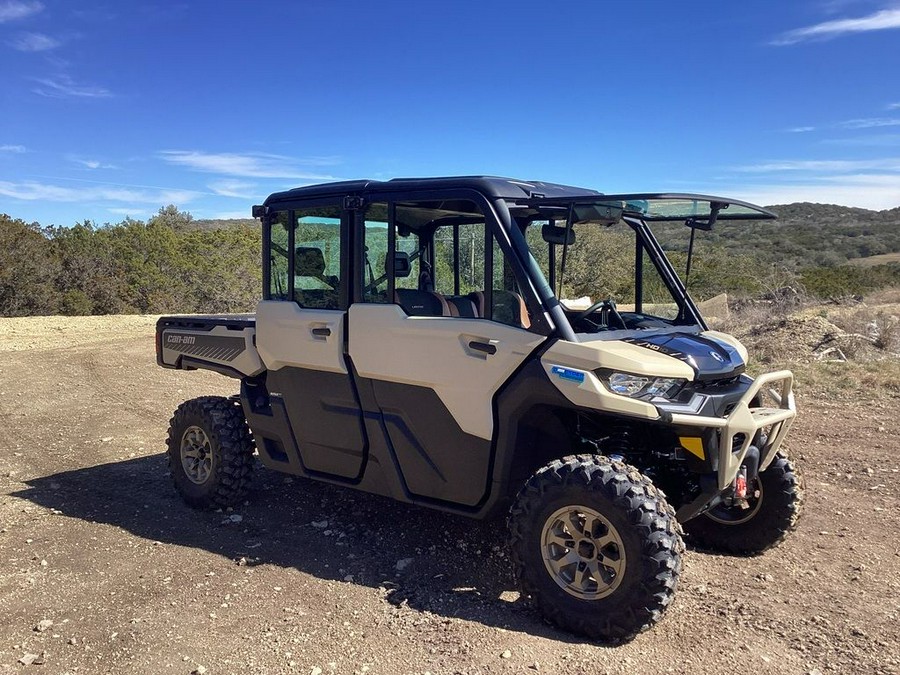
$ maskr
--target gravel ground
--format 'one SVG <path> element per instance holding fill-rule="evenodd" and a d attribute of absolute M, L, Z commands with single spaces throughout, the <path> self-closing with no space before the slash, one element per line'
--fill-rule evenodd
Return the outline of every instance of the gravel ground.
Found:
<path fill-rule="evenodd" d="M 676 601 L 658 626 L 620 647 L 595 646 L 547 625 L 513 590 L 502 523 L 479 523 L 400 505 L 384 499 L 258 470 L 247 504 L 230 512 L 196 512 L 183 505 L 173 490 L 162 453 L 168 418 L 182 400 L 203 394 L 233 394 L 235 381 L 209 373 L 166 371 L 154 365 L 153 317 L 38 318 L 0 321 L 0 672 L 93 673 L 455 673 L 702 673 L 706 672 L 813 673 L 900 673 L 900 545 L 897 540 L 900 400 L 872 394 L 872 400 L 836 403 L 810 393 L 800 397 L 801 412 L 788 444 L 806 480 L 806 510 L 797 532 L 780 547 L 756 558 L 735 558 L 688 551 Z"/>

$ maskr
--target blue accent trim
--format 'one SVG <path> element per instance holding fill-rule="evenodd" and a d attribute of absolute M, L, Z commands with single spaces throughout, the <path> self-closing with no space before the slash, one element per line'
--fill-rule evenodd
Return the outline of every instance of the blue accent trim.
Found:
<path fill-rule="evenodd" d="M 558 376 L 561 379 L 579 383 L 583 383 L 585 379 L 585 373 L 581 371 L 571 369 L 559 366 L 552 366 L 551 373 Z"/>

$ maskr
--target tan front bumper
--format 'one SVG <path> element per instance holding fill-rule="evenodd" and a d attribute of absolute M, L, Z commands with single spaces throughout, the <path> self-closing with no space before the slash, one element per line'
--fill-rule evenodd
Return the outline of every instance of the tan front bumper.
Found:
<path fill-rule="evenodd" d="M 677 425 L 719 429 L 718 476 L 719 489 L 724 489 L 732 483 L 740 468 L 757 431 L 770 426 L 765 444 L 760 449 L 760 471 L 764 470 L 771 462 L 782 442 L 796 414 L 795 398 L 792 391 L 793 373 L 785 370 L 765 374 L 757 377 L 728 416 L 724 418 L 698 416 L 680 413 L 672 413 L 672 422 Z M 777 407 L 751 407 L 751 402 L 761 391 L 771 399 Z M 739 435 L 744 435 L 738 448 L 736 437 Z"/>

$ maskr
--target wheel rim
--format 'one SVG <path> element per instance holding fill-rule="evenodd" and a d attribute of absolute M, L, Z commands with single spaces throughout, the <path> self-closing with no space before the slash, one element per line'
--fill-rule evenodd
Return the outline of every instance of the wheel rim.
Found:
<path fill-rule="evenodd" d="M 541 537 L 542 556 L 548 573 L 563 590 L 574 597 L 585 600 L 597 600 L 612 594 L 622 581 L 626 563 L 624 544 L 617 530 L 608 519 L 595 510 L 584 506 L 573 505 L 559 509 L 546 520 Z"/>
<path fill-rule="evenodd" d="M 758 512 L 762 504 L 763 498 L 763 489 L 761 480 L 757 480 L 755 495 L 747 499 L 751 508 L 745 509 L 735 506 L 727 506 L 720 504 L 707 511 L 704 515 L 715 522 L 726 525 L 738 525 L 746 522 L 753 518 Z"/>
<path fill-rule="evenodd" d="M 182 466 L 188 479 L 195 484 L 203 484 L 208 480 L 212 472 L 213 462 L 213 455 L 211 443 L 205 431 L 197 426 L 189 426 L 182 435 L 180 450 Z"/>

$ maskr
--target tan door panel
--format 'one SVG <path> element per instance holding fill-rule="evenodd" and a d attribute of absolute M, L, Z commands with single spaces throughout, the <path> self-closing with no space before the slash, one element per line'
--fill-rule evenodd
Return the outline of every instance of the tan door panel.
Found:
<path fill-rule="evenodd" d="M 258 304 L 256 316 L 257 334 L 257 349 L 268 370 L 274 371 L 287 366 L 292 366 L 337 373 L 348 373 L 343 354 L 343 341 L 345 312 L 338 310 L 326 310 L 302 308 L 292 301 L 263 301 Z"/>
<path fill-rule="evenodd" d="M 492 397 L 515 370 L 545 338 L 527 331 L 487 320 L 449 317 L 409 317 L 395 304 L 354 304 L 349 309 L 349 353 L 360 376 L 371 379 L 432 388 L 465 433 L 490 440 L 493 432 Z"/>

